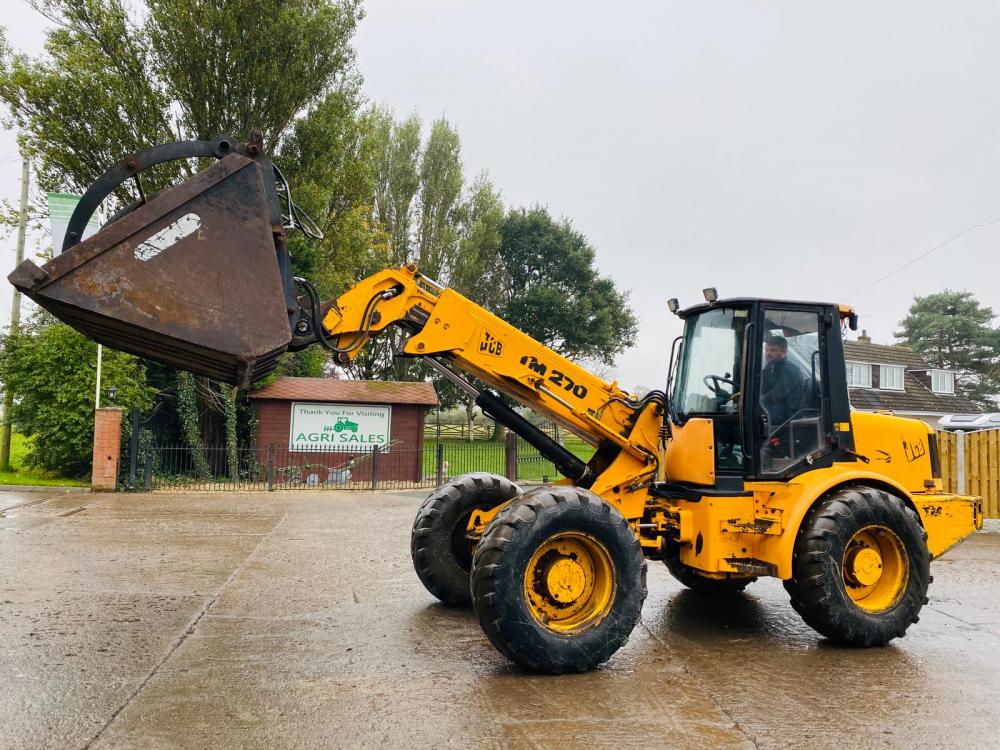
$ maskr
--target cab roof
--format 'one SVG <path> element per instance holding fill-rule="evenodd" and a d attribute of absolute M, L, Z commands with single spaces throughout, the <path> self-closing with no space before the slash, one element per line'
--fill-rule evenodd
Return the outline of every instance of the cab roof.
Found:
<path fill-rule="evenodd" d="M 738 297 L 718 300 L 712 303 L 700 303 L 677 311 L 678 318 L 685 319 L 690 316 L 701 313 L 714 308 L 737 307 L 746 307 L 757 303 L 811 307 L 832 307 L 837 309 L 841 318 L 845 318 L 856 312 L 852 306 L 827 302 L 808 301 L 768 298 Z"/>

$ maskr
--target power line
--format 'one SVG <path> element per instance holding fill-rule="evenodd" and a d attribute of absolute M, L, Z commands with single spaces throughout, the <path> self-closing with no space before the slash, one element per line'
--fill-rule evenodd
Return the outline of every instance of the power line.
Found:
<path fill-rule="evenodd" d="M 900 266 L 844 298 L 846 301 L 879 284 L 892 276 L 954 241 L 968 233 L 976 229 L 985 228 L 995 224 L 1000 223 L 1000 216 L 989 221 L 982 223 L 973 224 L 935 246 L 929 249 Z"/>

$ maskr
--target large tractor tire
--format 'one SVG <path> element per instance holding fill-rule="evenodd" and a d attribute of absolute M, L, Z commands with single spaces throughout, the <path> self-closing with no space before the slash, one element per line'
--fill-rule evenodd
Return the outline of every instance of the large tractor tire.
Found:
<path fill-rule="evenodd" d="M 716 579 L 708 578 L 698 574 L 695 570 L 681 561 L 679 546 L 673 542 L 669 542 L 664 550 L 663 560 L 668 570 L 675 579 L 694 592 L 711 596 L 731 596 L 742 592 L 748 585 L 757 579 L 753 577 Z"/>
<path fill-rule="evenodd" d="M 430 494 L 418 511 L 411 534 L 411 555 L 416 573 L 428 591 L 449 606 L 472 606 L 469 581 L 473 545 L 466 537 L 467 526 L 473 513 L 478 510 L 489 510 L 523 493 L 517 485 L 503 477 L 483 472 L 464 475 L 449 481 Z"/>
<path fill-rule="evenodd" d="M 812 628 L 833 641 L 859 647 L 884 646 L 894 639 L 904 636 L 909 626 L 918 621 L 918 613 L 927 600 L 930 556 L 926 544 L 926 535 L 915 513 L 898 498 L 886 492 L 870 487 L 855 487 L 838 490 L 816 503 L 803 520 L 794 548 L 793 577 L 784 582 L 794 608 Z"/>
<path fill-rule="evenodd" d="M 494 647 L 526 670 L 553 674 L 588 671 L 609 659 L 627 640 L 639 618 L 646 591 L 646 565 L 638 540 L 620 513 L 591 492 L 570 485 L 536 489 L 504 508 L 487 527 L 474 554 L 471 578 L 474 607 L 481 626 Z"/>

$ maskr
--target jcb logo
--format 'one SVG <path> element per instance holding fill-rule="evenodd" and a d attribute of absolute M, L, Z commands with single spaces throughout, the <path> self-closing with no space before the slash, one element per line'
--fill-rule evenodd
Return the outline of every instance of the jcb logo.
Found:
<path fill-rule="evenodd" d="M 499 357 L 502 353 L 503 349 L 503 343 L 484 329 L 479 347 L 479 352 Z"/>

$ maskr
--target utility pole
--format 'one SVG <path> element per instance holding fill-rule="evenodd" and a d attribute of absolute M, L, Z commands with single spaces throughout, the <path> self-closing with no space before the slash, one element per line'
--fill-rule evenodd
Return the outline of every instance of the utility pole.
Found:
<path fill-rule="evenodd" d="M 22 156 L 22 170 L 20 200 L 20 211 L 18 225 L 15 268 L 23 261 L 26 229 L 26 221 L 30 165 L 28 156 Z M 8 386 L 4 382 L 3 419 L 0 434 L 0 471 L 10 471 L 11 422 L 10 418 L 13 396 Z M 15 334 L 19 331 L 21 293 L 14 289 L 11 310 L 10 334 Z"/>

